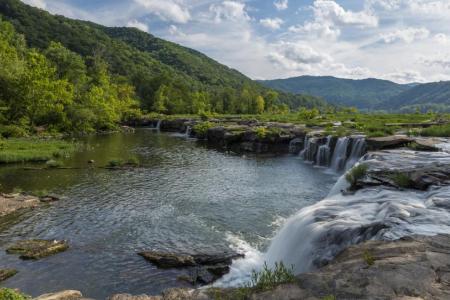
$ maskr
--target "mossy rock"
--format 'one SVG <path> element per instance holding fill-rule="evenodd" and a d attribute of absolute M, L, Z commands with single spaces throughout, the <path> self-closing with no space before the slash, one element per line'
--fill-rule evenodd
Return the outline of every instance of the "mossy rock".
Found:
<path fill-rule="evenodd" d="M 17 274 L 18 272 L 17 270 L 11 269 L 0 269 L 0 282 L 1 282 Z"/>
<path fill-rule="evenodd" d="M 27 260 L 34 259 L 34 260 L 46 257 L 65 251 L 70 247 L 66 241 L 48 240 L 27 240 L 25 241 L 20 241 L 6 249 L 7 254 L 19 254 L 21 259 Z"/>

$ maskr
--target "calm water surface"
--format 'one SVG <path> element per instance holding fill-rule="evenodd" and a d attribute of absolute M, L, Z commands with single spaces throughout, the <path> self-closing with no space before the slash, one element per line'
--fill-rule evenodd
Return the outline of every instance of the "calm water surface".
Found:
<path fill-rule="evenodd" d="M 239 243 L 245 243 L 263 250 L 280 225 L 280 220 L 293 214 L 303 207 L 314 203 L 325 197 L 335 181 L 332 177 L 292 156 L 274 157 L 247 157 L 219 152 L 182 137 L 159 133 L 149 130 L 139 130 L 134 134 L 116 134 L 85 138 L 86 148 L 65 162 L 65 166 L 82 167 L 75 170 L 46 170 L 36 171 L 24 170 L 22 166 L 0 167 L 0 182 L 4 191 L 19 188 L 28 191 L 46 190 L 65 196 L 59 203 L 21 215 L 21 222 L 0 231 L 0 268 L 16 268 L 20 272 L 2 285 L 17 288 L 34 296 L 47 292 L 68 289 L 81 290 L 86 297 L 102 299 L 115 293 L 156 294 L 169 287 L 188 285 L 176 279 L 184 270 L 158 270 L 135 253 L 146 249 L 189 252 L 214 252 L 227 250 Z M 72 247 L 66 252 L 38 261 L 22 261 L 15 256 L 5 254 L 4 250 L 11 241 L 34 238 L 67 239 Z M 89 166 L 86 161 L 94 159 L 97 166 L 105 166 L 111 159 L 137 157 L 143 167 L 130 170 L 113 171 Z"/>

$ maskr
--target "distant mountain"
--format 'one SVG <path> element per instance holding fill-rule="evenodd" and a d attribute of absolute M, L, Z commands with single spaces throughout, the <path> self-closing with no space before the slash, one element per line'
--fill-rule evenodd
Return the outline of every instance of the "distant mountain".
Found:
<path fill-rule="evenodd" d="M 442 82 L 437 82 L 417 85 L 395 96 L 380 104 L 378 108 L 405 111 L 406 112 L 418 110 L 425 111 L 431 109 L 435 111 L 450 111 L 450 81 L 444 81 Z"/>
<path fill-rule="evenodd" d="M 294 78 L 260 81 L 264 85 L 268 87 L 281 90 L 287 92 L 303 94 L 309 94 L 323 98 L 332 104 L 344 106 L 353 106 L 362 109 L 374 109 L 379 108 L 380 104 L 391 98 L 396 96 L 410 89 L 414 85 L 401 85 L 390 81 L 377 79 L 366 79 L 360 80 L 344 79 L 328 76 L 323 76 L 319 77 L 313 76 L 302 76 Z"/>

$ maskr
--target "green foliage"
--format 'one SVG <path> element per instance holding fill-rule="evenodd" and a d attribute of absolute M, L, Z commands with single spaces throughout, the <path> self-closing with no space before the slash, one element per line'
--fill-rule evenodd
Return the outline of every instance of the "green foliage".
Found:
<path fill-rule="evenodd" d="M 266 263 L 264 264 L 263 269 L 259 272 L 253 271 L 252 274 L 251 281 L 247 286 L 257 291 L 264 291 L 272 289 L 276 287 L 281 284 L 290 283 L 295 282 L 296 278 L 293 273 L 293 265 L 291 268 L 287 268 L 282 262 L 278 263 L 275 263 L 275 267 L 273 270 L 268 267 Z"/>
<path fill-rule="evenodd" d="M 351 187 L 352 188 L 356 187 L 356 184 L 357 186 L 359 180 L 360 180 L 366 176 L 368 170 L 368 166 L 364 164 L 359 164 L 361 165 L 356 166 L 349 171 L 346 175 L 346 180 L 350 183 Z"/>
<path fill-rule="evenodd" d="M 0 300 L 27 300 L 32 298 L 12 289 L 6 288 L 1 288 L 0 291 Z"/>
<path fill-rule="evenodd" d="M 45 162 L 58 157 L 66 157 L 77 149 L 77 145 L 73 143 L 60 140 L 23 139 L 8 139 L 0 141 L 0 163 L 34 162 Z"/>
<path fill-rule="evenodd" d="M 392 175 L 391 176 L 391 177 L 396 186 L 403 188 L 410 188 L 413 184 L 412 180 L 410 178 L 407 174 L 403 173 L 397 173 Z"/>
<path fill-rule="evenodd" d="M 204 138 L 205 138 L 209 129 L 214 127 L 214 124 L 210 122 L 206 121 L 206 122 L 199 123 L 195 125 L 194 125 L 193 129 L 197 136 L 197 137 Z"/>
<path fill-rule="evenodd" d="M 322 300 L 337 300 L 336 296 L 332 295 L 330 295 L 323 297 Z"/>
<path fill-rule="evenodd" d="M 259 139 L 263 139 L 267 136 L 268 132 L 267 128 L 265 127 L 257 127 L 255 130 L 255 132 L 257 136 Z"/>
<path fill-rule="evenodd" d="M 365 250 L 363 254 L 363 259 L 369 267 L 374 265 L 375 263 L 375 259 L 372 254 L 369 250 Z"/>
<path fill-rule="evenodd" d="M 17 138 L 24 137 L 28 136 L 28 135 L 27 131 L 23 128 L 17 125 L 0 125 L 0 136 L 4 137 L 5 138 Z"/>
<path fill-rule="evenodd" d="M 124 162 L 120 159 L 114 159 L 109 161 L 107 167 L 114 168 L 120 167 L 123 166 Z"/>
<path fill-rule="evenodd" d="M 450 124 L 445 124 L 447 125 L 434 126 L 427 128 L 423 129 L 420 133 L 420 135 L 428 137 L 450 137 Z"/>

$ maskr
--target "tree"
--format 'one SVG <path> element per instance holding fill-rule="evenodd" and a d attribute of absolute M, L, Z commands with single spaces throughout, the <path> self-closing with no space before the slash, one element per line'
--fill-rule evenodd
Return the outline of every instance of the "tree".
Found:
<path fill-rule="evenodd" d="M 256 102 L 256 113 L 258 114 L 262 114 L 264 112 L 265 108 L 265 102 L 263 97 L 259 95 L 258 97 L 257 95 Z"/>
<path fill-rule="evenodd" d="M 154 104 L 153 102 L 152 110 L 159 113 L 164 113 L 167 111 L 166 104 L 169 100 L 167 95 L 168 91 L 168 87 L 164 84 L 159 87 L 155 94 Z"/>

